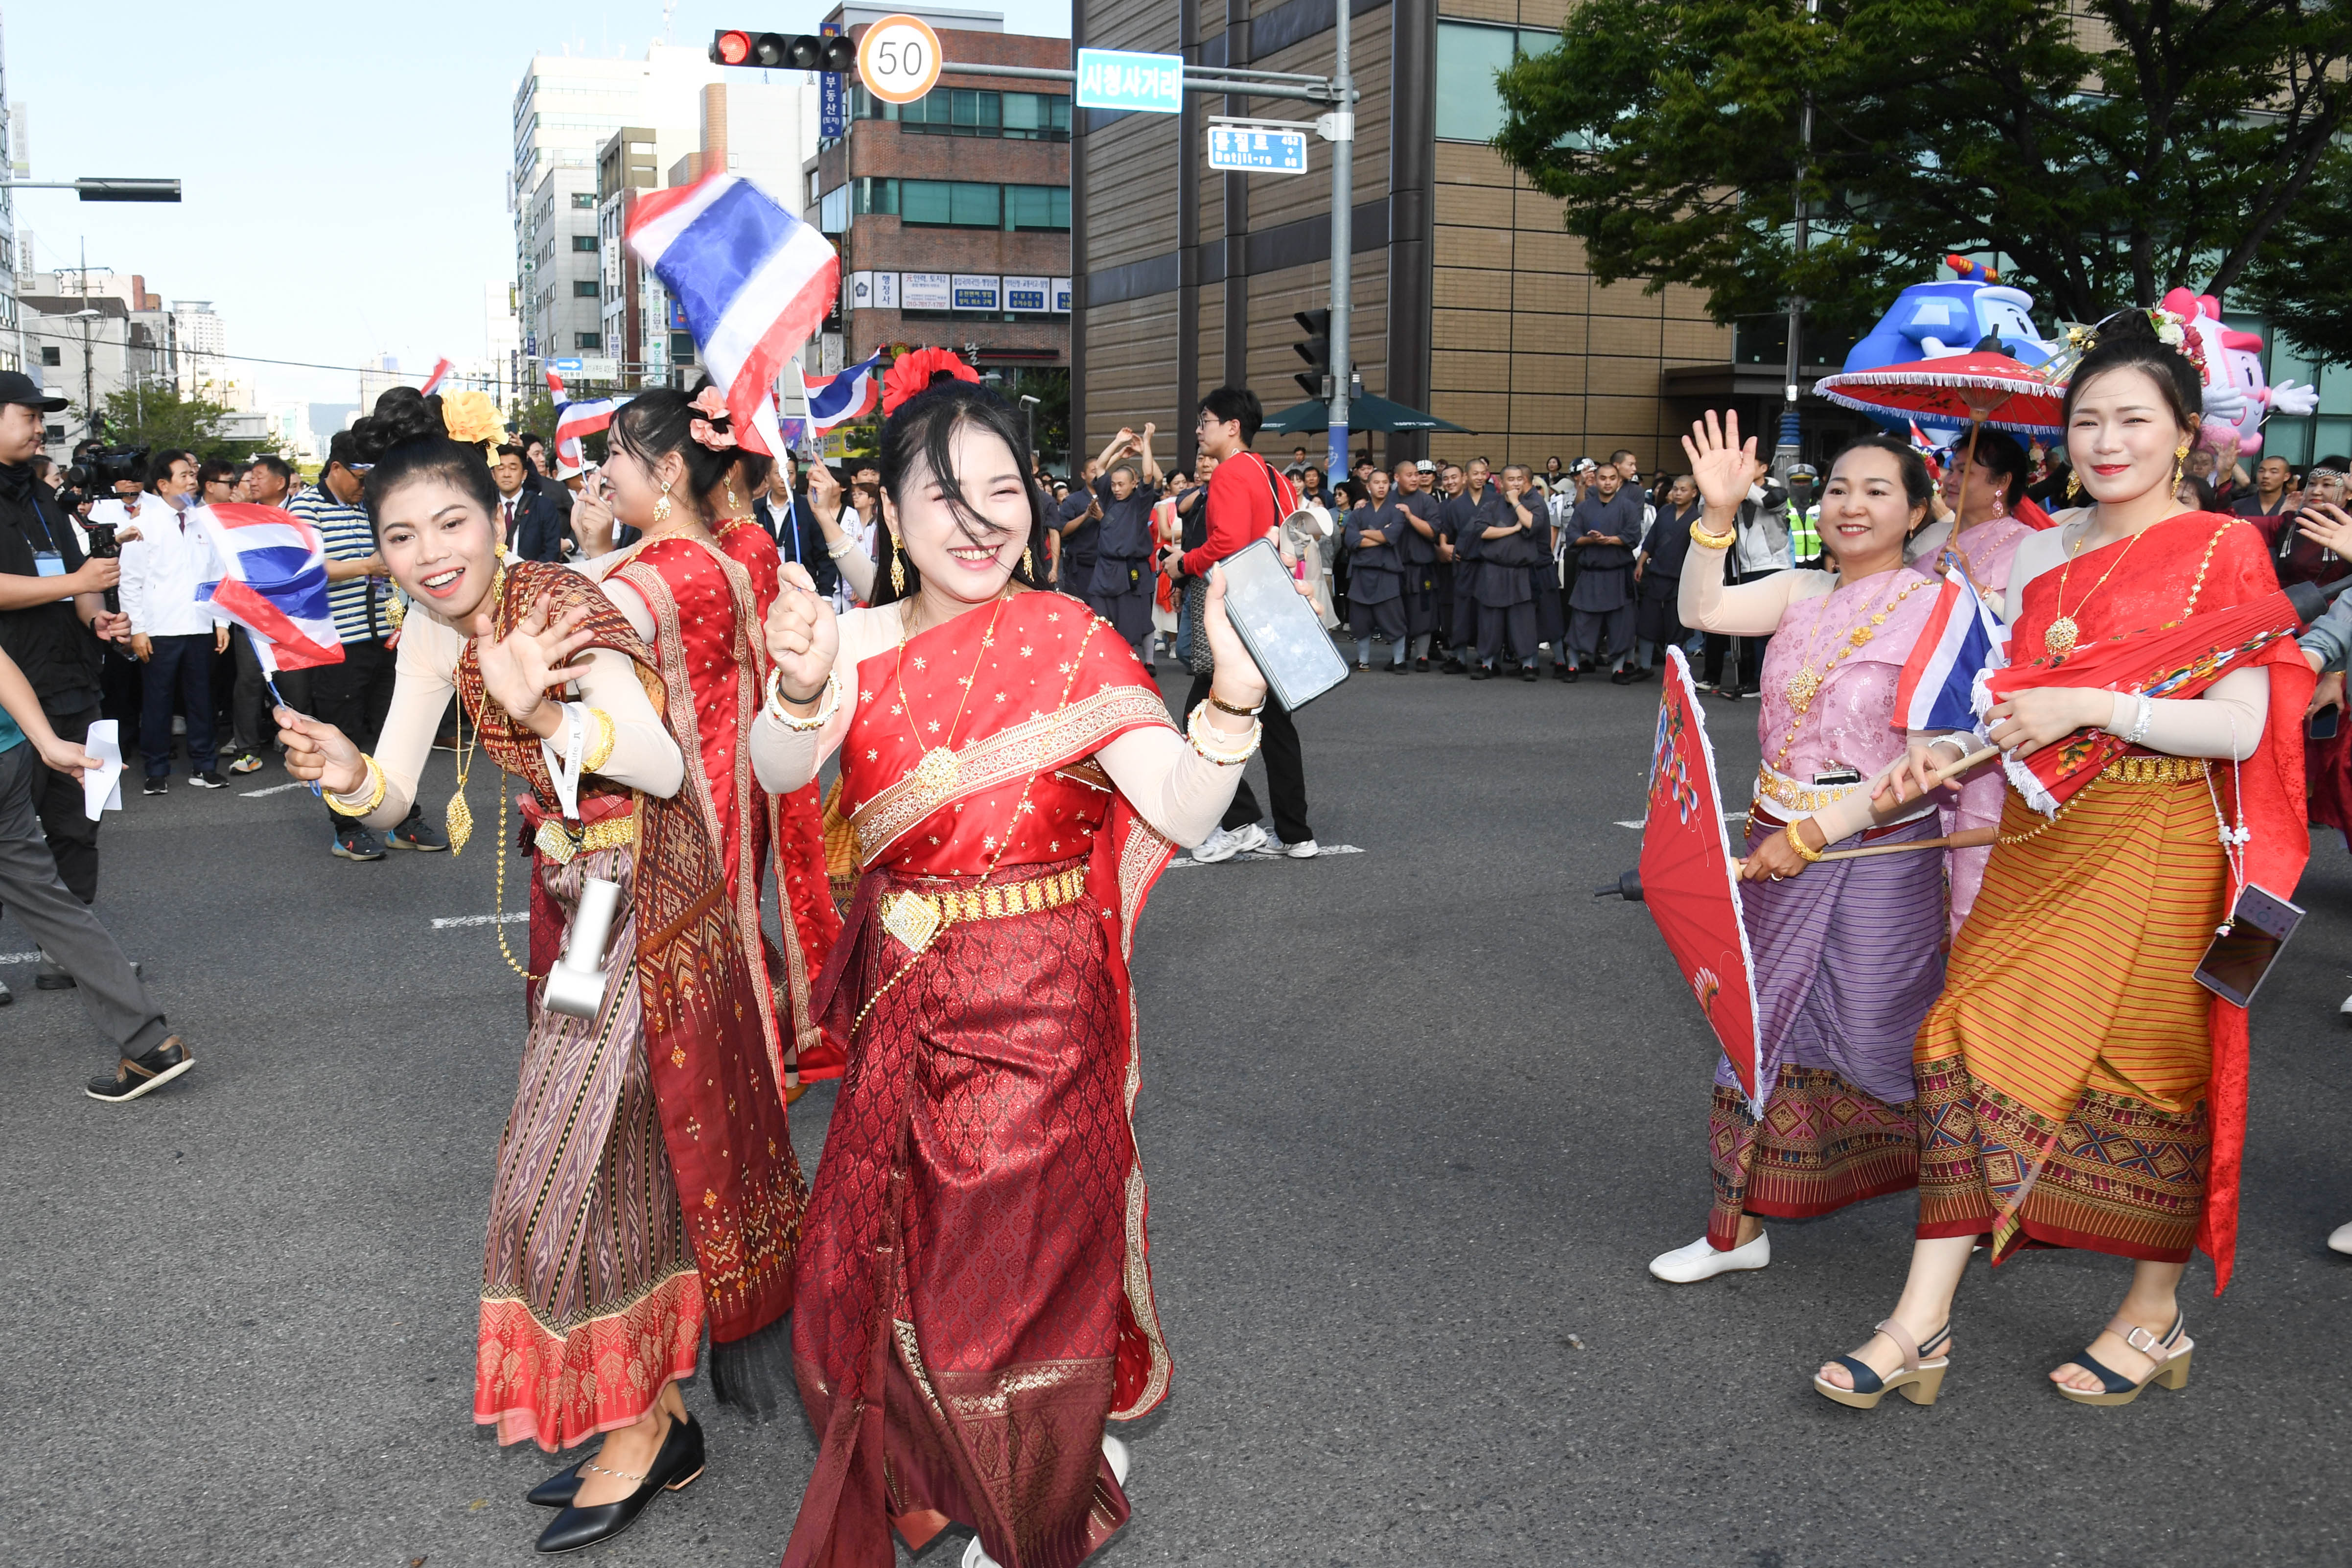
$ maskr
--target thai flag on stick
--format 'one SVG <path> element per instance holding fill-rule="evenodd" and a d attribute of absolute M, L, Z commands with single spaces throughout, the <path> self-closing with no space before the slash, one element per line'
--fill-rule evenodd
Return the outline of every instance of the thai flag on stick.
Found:
<path fill-rule="evenodd" d="M 232 502 L 195 507 L 187 515 L 210 542 L 221 576 L 197 584 L 196 597 L 250 633 L 258 662 L 266 674 L 342 662 L 343 651 L 329 605 L 326 559 L 320 537 L 299 517 L 276 507 Z"/>
<path fill-rule="evenodd" d="M 635 203 L 625 237 L 633 252 L 654 271 L 682 308 L 705 367 L 728 401 L 733 432 L 747 448 L 773 458 L 784 452 L 771 390 L 794 351 L 814 333 L 839 291 L 839 257 L 819 231 L 799 220 L 754 183 L 719 170 L 686 187 L 650 193 Z"/>
<path fill-rule="evenodd" d="M 422 395 L 431 396 L 453 367 L 453 362 L 445 356 L 437 359 L 430 374 L 421 388 Z"/>
<path fill-rule="evenodd" d="M 1952 571 L 1945 577 L 1937 599 L 1898 680 L 1894 723 L 1897 730 L 1939 730 L 1974 731 L 1978 723 L 1974 691 L 1982 672 L 2007 667 L 2008 631 L 1979 597 L 1964 572 Z"/>
<path fill-rule="evenodd" d="M 874 356 L 831 376 L 806 377 L 796 356 L 792 363 L 793 373 L 800 379 L 810 427 L 818 434 L 870 414 L 877 406 L 881 389 L 879 367 L 883 351 L 878 350 Z"/>
<path fill-rule="evenodd" d="M 544 373 L 556 405 L 556 427 L 554 439 L 559 459 L 575 468 L 583 467 L 583 455 L 580 443 L 582 437 L 608 429 L 612 417 L 629 398 L 604 398 L 567 401 L 564 385 L 559 374 L 550 368 Z"/>

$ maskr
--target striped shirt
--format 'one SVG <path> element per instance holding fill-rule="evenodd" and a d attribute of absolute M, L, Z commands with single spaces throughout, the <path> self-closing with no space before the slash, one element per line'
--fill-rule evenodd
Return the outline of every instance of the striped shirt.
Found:
<path fill-rule="evenodd" d="M 320 534 L 326 555 L 331 560 L 362 560 L 375 552 L 376 545 L 369 516 L 362 508 L 342 505 L 321 483 L 300 491 L 287 507 Z M 384 610 L 392 590 L 386 579 L 356 576 L 330 585 L 330 605 L 341 641 L 349 643 L 388 636 L 392 628 Z"/>

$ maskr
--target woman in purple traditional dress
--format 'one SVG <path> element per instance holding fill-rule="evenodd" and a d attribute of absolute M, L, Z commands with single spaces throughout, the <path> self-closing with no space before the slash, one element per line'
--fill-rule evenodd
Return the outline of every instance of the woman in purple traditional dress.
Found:
<path fill-rule="evenodd" d="M 1898 805 L 1880 786 L 1907 762 L 1906 733 L 1895 721 L 1897 680 L 1937 599 L 1939 577 L 1905 563 L 1906 542 L 1927 521 L 1932 481 L 1916 454 L 1884 436 L 1860 438 L 1838 457 L 1822 498 L 1821 530 L 1836 571 L 1791 570 L 1727 587 L 1716 556 L 1730 545 L 1754 461 L 1753 438 L 1742 448 L 1736 417 L 1709 416 L 1684 443 L 1706 507 L 1680 585 L 1679 617 L 1686 626 L 1738 637 L 1769 636 L 1759 725 L 1763 753 L 1749 812 L 1741 908 L 1754 958 L 1759 1049 L 1755 1105 L 1719 1060 L 1708 1131 L 1715 1197 L 1705 1237 L 1652 1260 L 1653 1275 L 1680 1284 L 1768 1265 L 1771 1252 L 1761 1217 L 1808 1218 L 1916 1184 L 1918 1160 L 1912 1112 L 1912 1038 L 1943 984 L 1947 914 L 1945 855 L 1931 850 L 1818 863 L 1827 849 L 1899 844 L 1940 837 L 1937 796 Z"/>

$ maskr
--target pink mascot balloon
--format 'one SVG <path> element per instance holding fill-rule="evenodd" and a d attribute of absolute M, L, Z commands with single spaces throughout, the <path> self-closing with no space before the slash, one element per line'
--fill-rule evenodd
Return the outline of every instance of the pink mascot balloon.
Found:
<path fill-rule="evenodd" d="M 2262 448 L 2261 423 L 2269 411 L 2294 416 L 2309 415 L 2316 406 L 2316 388 L 2284 381 L 2274 386 L 2267 384 L 2260 356 L 2264 340 L 2258 334 L 2227 328 L 2222 322 L 2218 299 L 2177 287 L 2163 297 L 2163 307 L 2182 321 L 2186 342 L 2181 345 L 2201 372 L 2204 388 L 2203 442 L 2220 451 L 2251 457 Z"/>

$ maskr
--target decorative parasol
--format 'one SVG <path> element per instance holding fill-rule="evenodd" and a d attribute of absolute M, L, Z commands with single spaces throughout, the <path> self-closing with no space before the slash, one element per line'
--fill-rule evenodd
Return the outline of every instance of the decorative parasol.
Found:
<path fill-rule="evenodd" d="M 1668 669 L 1659 713 L 1639 872 L 1639 890 L 1754 1110 L 1760 1116 L 1765 1087 L 1757 1082 L 1759 1046 L 1752 962 L 1740 912 L 1738 874 L 1727 835 L 1710 746 L 1686 658 L 1679 647 L 1668 647 Z"/>
<path fill-rule="evenodd" d="M 1978 429 L 1984 425 L 2035 437 L 2063 437 L 2064 384 L 2053 384 L 2042 369 L 2023 366 L 1990 336 L 1971 352 L 1823 377 L 1815 382 L 1813 390 L 1832 401 L 1866 413 L 1894 413 L 1946 423 L 1968 423 L 1969 436 L 1955 513 L 1963 510 Z"/>

